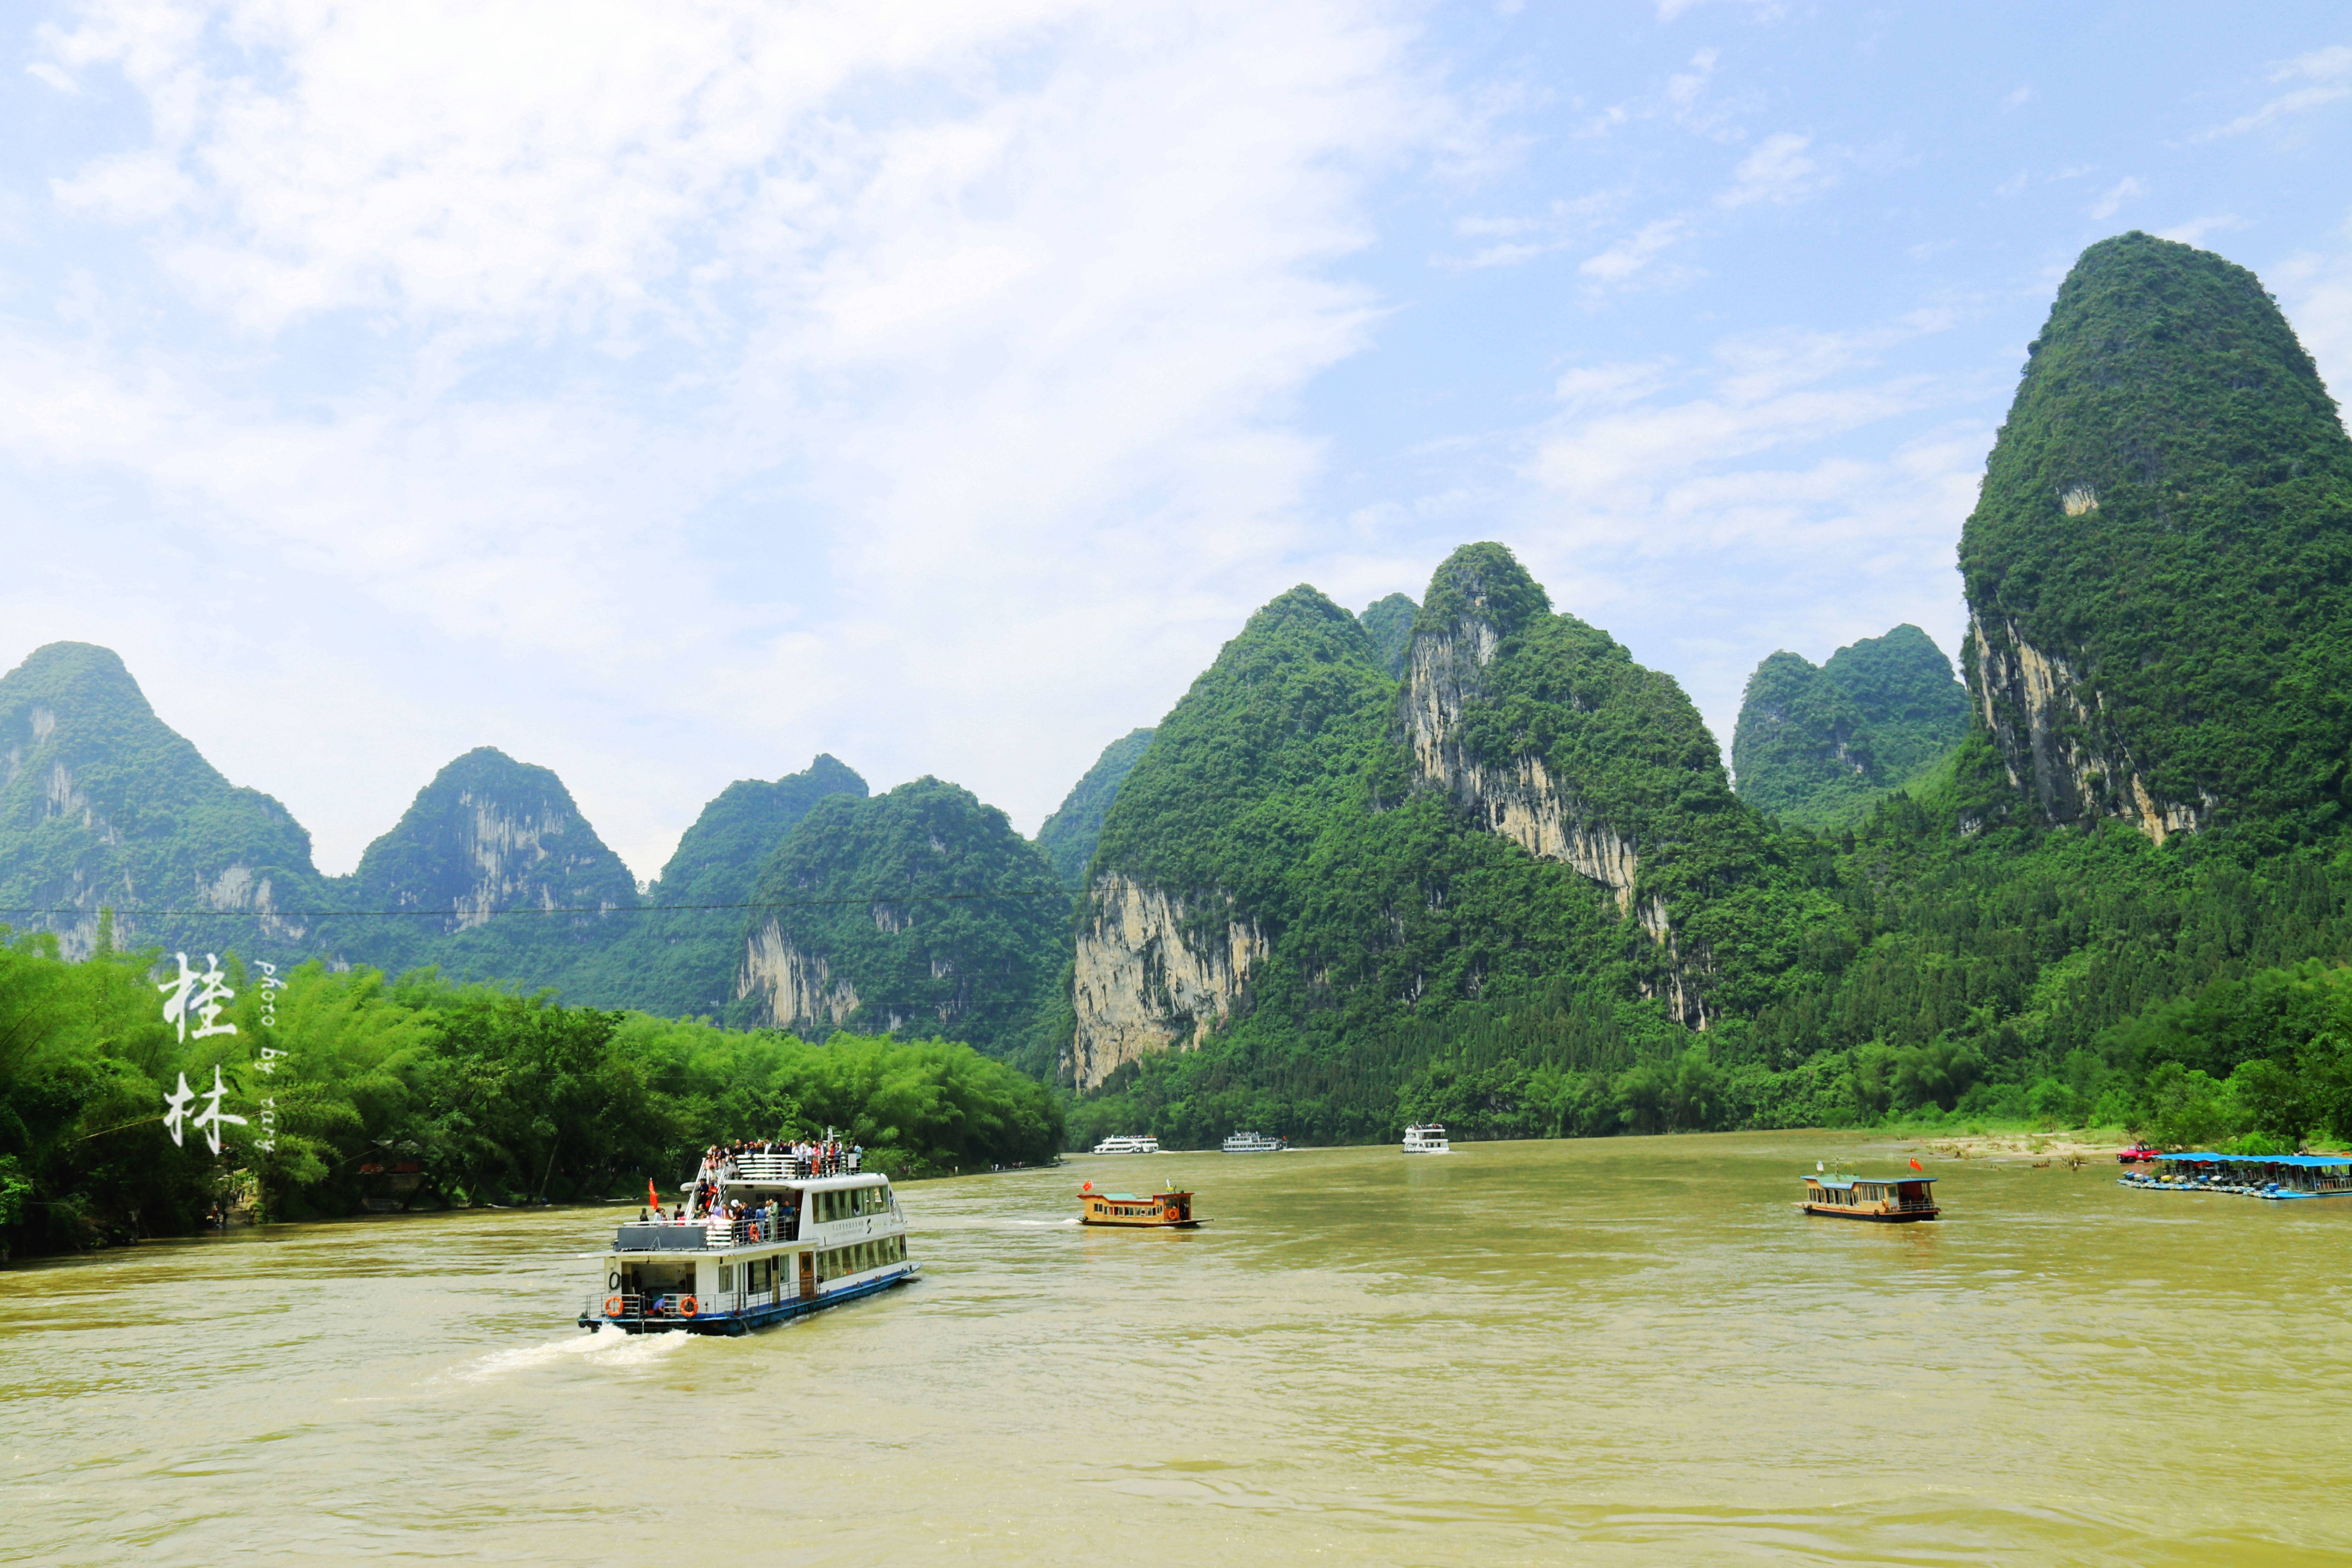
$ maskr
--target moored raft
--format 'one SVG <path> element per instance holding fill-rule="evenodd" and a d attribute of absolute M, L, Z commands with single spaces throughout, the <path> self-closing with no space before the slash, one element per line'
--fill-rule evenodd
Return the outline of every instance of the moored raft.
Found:
<path fill-rule="evenodd" d="M 2278 1201 L 2352 1195 L 2352 1153 L 2276 1155 L 2249 1155 L 2198 1151 L 2157 1155 L 2155 1174 L 2133 1172 L 2119 1178 L 2119 1184 L 2143 1191 L 2221 1193 Z"/>

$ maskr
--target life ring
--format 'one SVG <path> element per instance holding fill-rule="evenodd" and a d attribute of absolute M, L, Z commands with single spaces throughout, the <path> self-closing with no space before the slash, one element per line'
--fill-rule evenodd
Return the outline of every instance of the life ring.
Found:
<path fill-rule="evenodd" d="M 604 1315 L 608 1318 L 617 1318 L 624 1315 L 625 1302 L 622 1296 L 616 1294 L 608 1298 L 604 1305 Z"/>
<path fill-rule="evenodd" d="M 695 1297 L 689 1295 L 683 1298 L 678 1304 L 678 1310 L 681 1316 L 690 1318 L 698 1316 L 698 1305 Z"/>

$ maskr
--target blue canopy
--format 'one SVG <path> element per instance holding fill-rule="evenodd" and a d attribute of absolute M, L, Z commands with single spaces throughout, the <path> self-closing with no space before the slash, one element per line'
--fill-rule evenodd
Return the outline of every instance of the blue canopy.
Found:
<path fill-rule="evenodd" d="M 1908 1173 L 1904 1175 L 1879 1177 L 1848 1177 L 1832 1178 L 1817 1175 L 1806 1178 L 1822 1187 L 1843 1190 L 1851 1188 L 1858 1182 L 1870 1184 L 1893 1184 L 1900 1183 L 1930 1184 L 1936 1179 L 1916 1173 Z"/>
<path fill-rule="evenodd" d="M 2352 1165 L 2352 1153 L 2309 1155 L 2256 1155 L 2199 1152 L 2183 1152 L 2160 1155 L 2161 1161 L 2216 1163 L 2275 1165 L 2303 1168 L 2319 1168 Z"/>

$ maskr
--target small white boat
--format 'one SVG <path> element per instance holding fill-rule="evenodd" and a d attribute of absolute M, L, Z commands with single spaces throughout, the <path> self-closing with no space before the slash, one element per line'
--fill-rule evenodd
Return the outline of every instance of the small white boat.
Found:
<path fill-rule="evenodd" d="M 682 1219 L 646 1217 L 619 1225 L 614 1247 L 602 1258 L 601 1289 L 591 1292 L 576 1321 L 593 1331 L 609 1326 L 629 1334 L 674 1331 L 735 1335 L 909 1282 L 922 1268 L 908 1257 L 908 1225 L 886 1176 L 878 1173 L 806 1174 L 800 1161 L 781 1155 L 750 1155 L 732 1160 L 702 1181 L 686 1185 L 711 1213 Z M 730 1218 L 727 1205 L 740 1197 L 750 1208 L 746 1218 Z"/>
<path fill-rule="evenodd" d="M 1286 1152 L 1288 1147 L 1286 1139 L 1272 1137 L 1247 1131 L 1237 1131 L 1222 1143 L 1222 1152 L 1227 1153 L 1246 1153 Z"/>
<path fill-rule="evenodd" d="M 1094 1154 L 1156 1154 L 1160 1151 L 1155 1135 L 1126 1136 L 1108 1136 L 1089 1151 Z"/>
<path fill-rule="evenodd" d="M 1450 1145 L 1444 1127 L 1438 1124 L 1409 1126 L 1405 1131 L 1402 1145 L 1403 1153 L 1450 1153 Z"/>

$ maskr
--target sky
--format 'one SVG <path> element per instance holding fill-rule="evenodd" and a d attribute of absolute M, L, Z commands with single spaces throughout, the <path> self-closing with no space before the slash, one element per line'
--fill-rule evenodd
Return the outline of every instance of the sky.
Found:
<path fill-rule="evenodd" d="M 2341 5 L 1238 3 L 1191 0 L 698 4 L 95 0 L 9 7 L 0 45 L 0 668 L 56 639 L 114 647 L 163 717 L 232 779 L 279 797 L 312 832 L 321 869 L 347 871 L 442 764 L 480 744 L 552 768 L 641 879 L 729 781 L 785 774 L 831 751 L 881 789 L 929 773 L 963 784 L 1032 832 L 1108 741 L 1160 718 L 1258 605 L 1305 581 L 1352 608 L 1424 584 L 1456 544 L 1498 539 L 1571 611 L 1678 679 L 1727 744 L 1748 673 L 1776 648 L 1813 658 L 1908 620 L 1953 652 L 1966 626 L 1954 549 L 2029 342 L 2083 247 L 2134 227 L 2209 247 L 2261 274 L 2342 398 L 2352 393 L 2352 19 Z"/>

